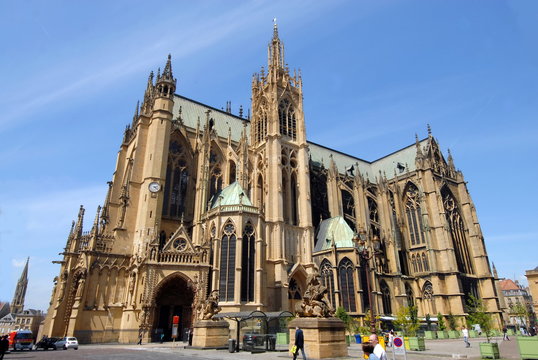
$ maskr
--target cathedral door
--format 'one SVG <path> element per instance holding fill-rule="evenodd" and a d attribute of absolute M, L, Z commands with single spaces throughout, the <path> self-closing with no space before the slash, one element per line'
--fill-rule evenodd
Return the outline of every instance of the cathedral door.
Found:
<path fill-rule="evenodd" d="M 152 341 L 161 341 L 161 334 L 164 335 L 163 340 L 168 341 L 172 340 L 173 316 L 179 316 L 179 322 L 177 340 L 182 341 L 187 330 L 191 327 L 192 315 L 191 307 L 193 300 L 193 291 L 188 285 L 184 277 L 175 274 L 164 279 L 158 287 L 155 300 L 154 330 L 152 332 Z"/>

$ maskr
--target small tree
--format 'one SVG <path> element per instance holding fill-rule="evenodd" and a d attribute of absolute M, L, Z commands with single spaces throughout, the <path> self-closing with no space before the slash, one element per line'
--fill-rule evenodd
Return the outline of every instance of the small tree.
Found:
<path fill-rule="evenodd" d="M 447 318 L 448 324 L 451 330 L 457 330 L 457 322 L 455 317 L 450 311 L 449 314 L 448 313 Z"/>
<path fill-rule="evenodd" d="M 518 302 L 516 304 L 511 307 L 510 312 L 512 314 L 519 318 L 520 321 L 526 326 L 528 323 L 529 313 L 526 307 L 522 304 Z"/>
<path fill-rule="evenodd" d="M 492 330 L 492 315 L 488 312 L 486 307 L 482 300 L 482 299 L 474 297 L 473 295 L 470 295 L 470 299 L 468 300 L 469 312 L 469 321 L 473 324 L 478 324 L 482 330 L 485 334 L 488 342 L 490 342 L 490 338 Z"/>
<path fill-rule="evenodd" d="M 355 325 L 356 323 L 352 316 L 349 315 L 343 307 L 338 307 L 335 314 L 336 317 L 343 321 L 346 329 L 346 332 L 350 335 L 354 333 L 355 331 Z"/>
<path fill-rule="evenodd" d="M 437 315 L 438 323 L 438 327 L 439 331 L 444 331 L 446 330 L 446 326 L 444 321 L 444 317 L 442 316 L 440 312 Z"/>
<path fill-rule="evenodd" d="M 427 330 L 430 331 L 431 329 L 431 321 L 432 323 L 430 315 L 431 314 L 427 313 L 425 319 L 426 317 Z"/>
<path fill-rule="evenodd" d="M 404 333 L 405 335 L 410 336 L 416 336 L 417 331 L 420 325 L 418 320 L 417 313 L 417 308 L 414 306 L 407 307 L 405 306 L 399 309 L 396 315 L 396 319 L 394 322 Z"/>

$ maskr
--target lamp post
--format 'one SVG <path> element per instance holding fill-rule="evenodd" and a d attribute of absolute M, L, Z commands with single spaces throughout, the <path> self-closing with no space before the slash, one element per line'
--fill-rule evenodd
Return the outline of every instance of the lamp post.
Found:
<path fill-rule="evenodd" d="M 375 255 L 379 253 L 380 247 L 380 241 L 378 236 L 374 235 L 372 238 L 373 251 L 371 254 L 366 244 L 367 234 L 363 229 L 359 230 L 359 234 L 354 236 L 353 241 L 355 244 L 355 250 L 359 257 L 362 266 L 363 264 L 366 274 L 366 284 L 368 295 L 369 302 L 370 306 L 370 315 L 371 319 L 370 324 L 370 329 L 373 335 L 376 333 L 376 326 L 375 313 L 373 301 L 372 296 L 372 291 L 370 283 L 370 273 L 369 260 Z"/>

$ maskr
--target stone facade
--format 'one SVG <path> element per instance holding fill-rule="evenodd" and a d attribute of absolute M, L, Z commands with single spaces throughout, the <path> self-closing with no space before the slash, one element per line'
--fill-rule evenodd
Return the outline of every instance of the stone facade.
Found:
<path fill-rule="evenodd" d="M 78 219 L 72 224 L 54 287 L 44 331 L 48 336 L 75 335 L 82 342 L 136 342 L 140 333 L 148 341 L 164 331 L 166 340 L 170 337 L 172 315 L 180 315 L 180 333 L 193 325 L 192 303 L 197 295 L 204 299 L 213 290 L 219 290 L 221 312 L 294 310 L 303 294 L 308 276 L 319 269 L 333 306 L 342 306 L 354 316 L 363 317 L 372 302 L 376 313 L 391 316 L 401 306 L 417 304 L 420 316 L 441 313 L 465 317 L 465 301 L 470 293 L 481 297 L 497 317 L 499 311 L 494 283 L 478 218 L 461 171 L 457 171 L 450 153 L 446 160 L 429 128 L 427 137 L 372 163 L 307 141 L 301 73 L 291 73 L 285 64 L 283 46 L 276 28 L 269 44 L 268 68 L 252 77 L 252 116 L 233 115 L 228 105 L 225 112 L 177 95 L 170 56 L 162 74 L 150 74 L 142 104 L 137 106 L 133 120 L 126 129 L 103 206 L 98 208 L 90 231 L 83 232 L 84 208 L 80 208 Z M 364 232 L 367 246 L 374 246 L 367 273 L 353 242 L 354 232 Z M 365 283 L 367 276 L 371 284 L 371 301 Z"/>
<path fill-rule="evenodd" d="M 534 268 L 536 269 L 526 271 L 526 276 L 528 283 L 528 287 L 530 295 L 533 300 L 532 302 L 533 306 L 533 311 L 535 315 L 538 314 L 538 267 Z"/>

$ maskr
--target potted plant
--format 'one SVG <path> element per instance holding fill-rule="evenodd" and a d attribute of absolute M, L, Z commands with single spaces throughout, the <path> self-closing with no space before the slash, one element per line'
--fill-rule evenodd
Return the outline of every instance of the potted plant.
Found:
<path fill-rule="evenodd" d="M 460 334 L 458 330 L 457 329 L 457 322 L 455 316 L 450 312 L 447 316 L 448 326 L 449 324 L 450 329 L 448 332 L 448 334 L 449 338 L 454 339 L 459 338 L 460 336 Z"/>
<path fill-rule="evenodd" d="M 417 308 L 414 306 L 405 307 L 405 306 L 398 310 L 395 322 L 393 323 L 400 328 L 404 334 L 404 341 L 406 349 L 412 350 L 423 351 L 425 350 L 425 346 L 424 337 L 417 337 L 417 331 L 420 325 L 417 314 Z"/>
<path fill-rule="evenodd" d="M 538 359 L 538 337 L 534 336 L 516 336 L 517 341 L 520 353 L 521 359 Z M 510 308 L 510 312 L 516 316 L 520 319 L 521 323 L 525 324 L 528 323 L 529 317 L 529 312 L 527 308 L 522 304 L 518 302 Z"/>
<path fill-rule="evenodd" d="M 430 314 L 426 314 L 426 317 L 427 329 L 424 333 L 425 337 L 425 339 L 436 339 L 437 337 L 437 336 L 436 332 L 431 330 L 431 319 Z"/>
<path fill-rule="evenodd" d="M 437 316 L 438 322 L 437 327 L 438 325 L 437 338 L 442 339 L 446 339 L 448 338 L 448 334 L 446 330 L 446 326 L 444 321 L 444 317 L 440 314 L 442 313 L 438 313 Z"/>
<path fill-rule="evenodd" d="M 482 358 L 487 358 L 500 359 L 498 344 L 490 342 L 490 338 L 492 335 L 492 315 L 488 312 L 486 307 L 482 300 L 471 295 L 468 304 L 469 315 L 468 319 L 470 323 L 479 325 L 486 337 L 487 342 L 480 342 L 480 351 Z"/>

